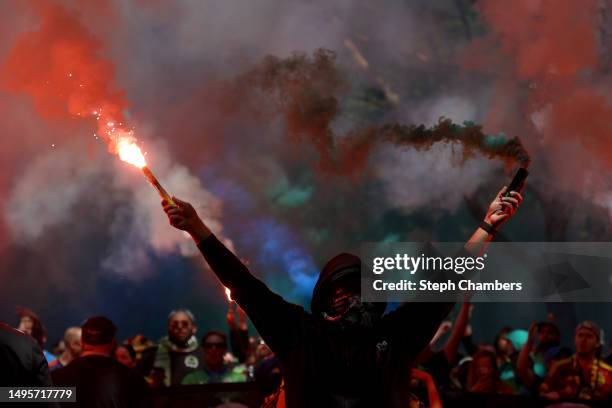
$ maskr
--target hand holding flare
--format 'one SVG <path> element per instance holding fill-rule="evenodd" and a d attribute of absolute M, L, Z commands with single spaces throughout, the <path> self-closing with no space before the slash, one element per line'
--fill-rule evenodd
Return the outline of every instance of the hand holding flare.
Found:
<path fill-rule="evenodd" d="M 176 228 L 185 231 L 190 234 L 197 246 L 198 244 L 213 234 L 205 224 L 203 220 L 199 217 L 196 211 L 190 203 L 181 200 L 175 197 L 172 197 L 172 203 L 165 199 L 161 201 L 164 211 L 167 215 L 171 225 Z"/>

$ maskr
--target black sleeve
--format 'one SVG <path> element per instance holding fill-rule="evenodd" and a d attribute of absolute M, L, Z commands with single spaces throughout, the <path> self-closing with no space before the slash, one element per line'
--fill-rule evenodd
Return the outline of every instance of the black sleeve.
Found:
<path fill-rule="evenodd" d="M 444 318 L 446 318 L 454 306 L 455 302 L 410 302 L 404 303 L 383 318 L 384 329 L 388 338 L 400 347 L 403 347 L 405 352 L 412 356 L 417 356 L 428 344 L 432 339 Z M 426 256 L 443 256 L 445 255 L 428 243 L 422 250 Z M 462 247 L 454 256 L 461 256 L 465 254 L 465 250 Z M 440 275 L 436 279 L 441 280 Z"/>
<path fill-rule="evenodd" d="M 401 347 L 405 347 L 411 356 L 416 356 L 429 343 L 435 334 L 440 324 L 447 316 L 453 308 L 454 303 L 434 303 L 416 302 L 414 303 L 405 303 L 401 305 L 395 310 L 383 317 L 383 322 L 386 334 L 391 341 Z"/>
<path fill-rule="evenodd" d="M 198 247 L 211 268 L 223 285 L 231 290 L 232 297 L 247 314 L 264 340 L 275 353 L 281 355 L 291 348 L 295 341 L 300 336 L 305 318 L 305 313 L 302 307 L 287 302 L 280 296 L 274 293 L 261 281 L 253 276 L 243 263 L 213 235 L 199 243 Z"/>
<path fill-rule="evenodd" d="M 134 374 L 131 380 L 131 384 L 128 391 L 130 394 L 130 406 L 138 408 L 153 408 L 154 404 L 153 397 L 150 389 L 145 381 L 143 377 Z"/>
<path fill-rule="evenodd" d="M 32 372 L 35 378 L 36 385 L 40 387 L 49 387 L 53 385 L 50 375 L 47 361 L 40 347 L 35 343 L 32 352 Z"/>

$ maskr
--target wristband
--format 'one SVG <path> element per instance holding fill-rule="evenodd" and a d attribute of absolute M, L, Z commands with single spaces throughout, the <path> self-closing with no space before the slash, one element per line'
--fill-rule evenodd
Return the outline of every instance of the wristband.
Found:
<path fill-rule="evenodd" d="M 497 232 L 497 230 L 490 224 L 483 220 L 480 224 L 479 227 L 485 231 L 490 235 L 495 235 Z"/>

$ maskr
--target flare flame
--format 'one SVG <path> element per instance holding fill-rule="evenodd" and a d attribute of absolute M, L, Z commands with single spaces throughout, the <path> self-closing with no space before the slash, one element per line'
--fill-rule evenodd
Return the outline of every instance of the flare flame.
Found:
<path fill-rule="evenodd" d="M 139 147 L 134 140 L 130 140 L 129 138 L 121 138 L 117 143 L 116 148 L 119 156 L 121 160 L 142 169 L 146 166 L 146 161 L 144 155 Z"/>

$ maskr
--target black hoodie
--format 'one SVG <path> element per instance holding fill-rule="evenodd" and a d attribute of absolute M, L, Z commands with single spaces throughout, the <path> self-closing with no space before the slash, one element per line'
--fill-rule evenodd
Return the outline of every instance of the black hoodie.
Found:
<path fill-rule="evenodd" d="M 348 254 L 342 254 L 332 259 L 323 269 L 313 294 L 312 305 L 313 314 L 273 293 L 265 284 L 253 276 L 240 260 L 215 237 L 211 236 L 199 244 L 199 248 L 212 269 L 224 285 L 231 290 L 233 299 L 244 309 L 261 336 L 283 364 L 285 377 L 285 395 L 287 407 L 408 407 L 408 391 L 410 369 L 415 357 L 428 343 L 452 307 L 450 303 L 424 303 L 404 304 L 381 318 L 370 328 L 342 328 L 323 319 L 321 314 L 330 284 L 346 274 L 360 273 L 360 262 L 358 257 Z"/>

